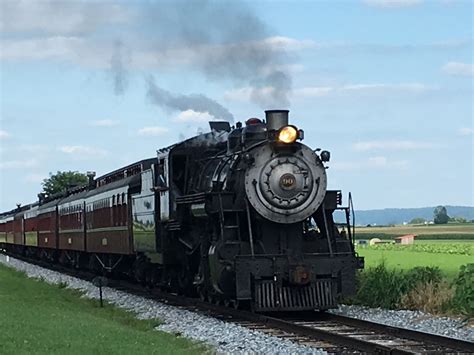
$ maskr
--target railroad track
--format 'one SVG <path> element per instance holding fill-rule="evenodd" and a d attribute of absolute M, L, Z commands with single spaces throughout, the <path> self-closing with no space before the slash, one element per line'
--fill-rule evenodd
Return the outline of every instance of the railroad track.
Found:
<path fill-rule="evenodd" d="M 331 354 L 474 354 L 474 343 L 437 335 L 401 328 L 388 326 L 381 324 L 323 312 L 315 312 L 287 313 L 275 315 L 259 314 L 208 303 L 192 298 L 183 298 L 177 295 L 164 293 L 160 291 L 153 291 L 154 297 L 164 302 L 178 306 L 183 306 L 190 310 L 202 312 L 225 321 L 236 323 L 245 327 L 263 332 L 267 334 L 290 340 L 308 346 L 324 350 Z"/>
<path fill-rule="evenodd" d="M 260 314 L 209 303 L 195 298 L 191 298 L 165 292 L 158 289 L 148 289 L 137 284 L 122 280 L 110 280 L 108 287 L 146 297 L 185 309 L 230 322 L 255 330 L 311 347 L 324 350 L 331 354 L 474 354 L 474 343 L 408 329 L 389 326 L 377 323 L 327 313 L 315 312 L 288 312 L 274 315 Z M 78 271 L 25 258 L 14 256 L 15 258 L 89 281 L 96 275 L 90 273 Z"/>

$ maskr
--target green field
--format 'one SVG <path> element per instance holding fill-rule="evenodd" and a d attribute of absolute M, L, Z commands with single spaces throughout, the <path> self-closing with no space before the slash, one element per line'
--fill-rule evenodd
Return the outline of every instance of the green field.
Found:
<path fill-rule="evenodd" d="M 78 292 L 56 286 L 52 286 L 40 281 L 29 279 L 23 274 L 0 265 L 0 330 L 1 348 L 0 353 L 5 354 L 111 354 L 198 354 L 208 350 L 204 346 L 163 332 L 155 331 L 154 327 L 160 323 L 156 320 L 139 320 L 131 313 L 109 306 L 100 309 L 97 301 L 81 298 Z"/>
<path fill-rule="evenodd" d="M 436 225 L 405 225 L 385 227 L 356 227 L 356 239 L 369 239 L 373 238 L 388 239 L 392 239 L 398 236 L 409 234 L 415 234 L 418 236 L 418 240 L 429 239 L 443 239 L 474 240 L 474 223 L 452 223 L 454 224 Z"/>
<path fill-rule="evenodd" d="M 359 255 L 365 257 L 365 267 L 367 268 L 374 267 L 380 263 L 384 262 L 387 267 L 407 270 L 419 266 L 435 266 L 439 267 L 444 275 L 451 280 L 457 276 L 460 266 L 470 263 L 474 263 L 474 256 L 470 255 L 464 255 L 440 253 L 434 253 L 406 251 L 379 250 L 369 247 L 358 247 L 357 251 Z"/>

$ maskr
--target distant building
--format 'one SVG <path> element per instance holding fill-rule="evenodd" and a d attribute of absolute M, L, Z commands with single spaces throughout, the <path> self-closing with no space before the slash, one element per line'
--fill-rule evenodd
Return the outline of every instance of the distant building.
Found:
<path fill-rule="evenodd" d="M 410 234 L 401 236 L 395 238 L 395 243 L 398 244 L 408 245 L 409 244 L 413 244 L 416 236 L 415 234 Z"/>

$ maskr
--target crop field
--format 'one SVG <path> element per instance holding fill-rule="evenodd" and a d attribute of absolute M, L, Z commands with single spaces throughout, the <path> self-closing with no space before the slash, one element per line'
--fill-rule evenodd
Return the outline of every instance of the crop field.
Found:
<path fill-rule="evenodd" d="M 164 354 L 194 354 L 202 353 L 208 350 L 203 345 L 169 334 L 153 330 L 160 322 L 156 320 L 137 320 L 132 313 L 115 308 L 110 305 L 100 308 L 97 301 L 81 298 L 80 293 L 57 286 L 52 286 L 40 281 L 29 279 L 23 274 L 0 265 L 0 328 L 1 348 L 0 353 L 5 354 L 33 353 L 38 354 L 116 354 Z"/>
<path fill-rule="evenodd" d="M 456 224 L 436 225 L 405 225 L 385 227 L 356 227 L 356 239 L 369 239 L 373 238 L 388 239 L 392 239 L 398 236 L 409 234 L 415 234 L 418 236 L 418 240 L 428 240 L 432 239 L 447 240 L 451 239 L 456 240 L 474 240 L 474 223 L 460 223 Z"/>
<path fill-rule="evenodd" d="M 447 278 L 452 279 L 456 276 L 461 266 L 470 263 L 474 263 L 474 224 L 470 223 L 435 225 L 406 225 L 386 227 L 356 227 L 356 239 L 365 239 L 378 238 L 384 240 L 392 240 L 397 236 L 409 234 L 417 234 L 413 245 L 379 244 L 372 246 L 360 246 L 356 249 L 360 255 L 365 257 L 366 267 L 373 267 L 383 262 L 387 267 L 406 270 L 419 266 L 439 267 Z"/>
<path fill-rule="evenodd" d="M 443 252 L 445 249 L 439 250 L 436 253 L 436 248 L 431 248 L 434 244 L 420 244 L 420 246 L 430 246 L 430 251 L 424 251 L 414 248 L 387 249 L 375 247 L 359 247 L 356 249 L 360 256 L 365 257 L 365 267 L 368 268 L 377 266 L 383 262 L 388 268 L 408 270 L 419 266 L 438 267 L 444 276 L 450 280 L 454 279 L 457 275 L 461 266 L 474 262 L 474 256 L 471 254 L 462 254 Z M 459 243 L 459 248 L 465 251 L 465 243 Z M 439 245 L 446 245 L 444 243 Z"/>

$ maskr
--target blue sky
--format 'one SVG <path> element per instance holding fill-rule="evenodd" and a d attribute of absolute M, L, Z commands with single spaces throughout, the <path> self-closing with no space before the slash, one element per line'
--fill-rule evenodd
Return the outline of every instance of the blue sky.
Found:
<path fill-rule="evenodd" d="M 31 203 L 41 188 L 41 180 L 57 170 L 96 171 L 99 175 L 137 160 L 154 156 L 157 149 L 206 129 L 214 111 L 205 107 L 178 107 L 177 100 L 185 101 L 193 94 L 201 94 L 213 108 L 227 109 L 238 122 L 254 116 L 263 117 L 264 109 L 289 108 L 291 122 L 305 130 L 305 143 L 314 148 L 320 147 L 332 152 L 328 177 L 329 187 L 353 193 L 356 208 L 417 207 L 441 204 L 474 205 L 473 178 L 473 6 L 471 1 L 441 0 L 277 1 L 208 3 L 204 2 L 101 2 L 7 1 L 1 2 L 0 54 L 0 210 L 12 209 L 16 203 Z M 153 100 L 150 96 L 150 81 L 174 100 Z M 270 81 L 272 73 L 284 74 L 284 81 Z"/>

